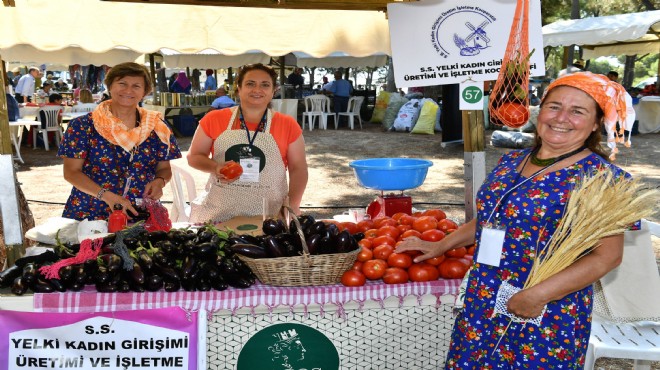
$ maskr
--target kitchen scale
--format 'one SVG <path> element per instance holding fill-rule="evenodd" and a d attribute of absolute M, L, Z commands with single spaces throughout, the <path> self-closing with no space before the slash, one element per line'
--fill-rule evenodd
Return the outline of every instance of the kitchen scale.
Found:
<path fill-rule="evenodd" d="M 431 161 L 413 158 L 373 158 L 353 161 L 349 165 L 353 170 L 360 185 L 369 189 L 379 190 L 380 194 L 368 206 L 366 212 L 373 219 L 384 216 L 391 216 L 402 211 L 407 214 L 412 214 L 412 197 L 403 193 L 406 190 L 413 189 L 422 185 L 426 177 L 429 167 L 433 165 Z"/>

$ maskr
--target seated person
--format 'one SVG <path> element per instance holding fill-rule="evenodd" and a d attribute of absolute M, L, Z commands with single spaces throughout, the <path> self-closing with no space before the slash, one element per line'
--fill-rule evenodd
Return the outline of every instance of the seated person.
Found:
<path fill-rule="evenodd" d="M 170 91 L 173 93 L 182 93 L 189 94 L 191 93 L 192 85 L 185 72 L 181 71 L 174 82 L 170 87 Z"/>
<path fill-rule="evenodd" d="M 216 90 L 216 98 L 211 105 L 213 109 L 221 109 L 235 106 L 236 104 L 230 97 L 226 95 L 227 93 L 224 87 L 221 87 Z"/>
<path fill-rule="evenodd" d="M 48 98 L 48 102 L 45 106 L 62 106 L 63 96 L 57 93 L 52 93 Z M 61 108 L 58 114 L 58 123 L 62 123 L 62 115 L 63 111 Z M 45 123 L 45 120 L 41 121 Z"/>
<path fill-rule="evenodd" d="M 50 95 L 54 93 L 52 90 L 52 83 L 51 83 L 47 81 L 43 83 L 42 88 L 37 93 L 38 97 L 42 99 L 47 99 Z"/>
<path fill-rule="evenodd" d="M 67 83 L 61 78 L 57 80 L 54 85 L 54 89 L 57 91 L 68 91 L 69 89 L 69 87 Z"/>
<path fill-rule="evenodd" d="M 88 89 L 81 89 L 79 95 L 79 101 L 77 102 L 85 104 L 88 103 L 95 103 L 92 92 Z"/>

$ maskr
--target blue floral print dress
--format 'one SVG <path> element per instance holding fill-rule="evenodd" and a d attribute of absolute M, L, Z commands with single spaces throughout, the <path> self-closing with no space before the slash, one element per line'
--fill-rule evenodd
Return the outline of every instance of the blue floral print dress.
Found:
<path fill-rule="evenodd" d="M 603 166 L 611 166 L 616 175 L 626 175 L 622 170 L 609 164 L 598 155 L 592 154 L 566 168 L 551 171 L 524 182 L 525 177 L 519 176 L 516 169 L 532 150 L 513 151 L 504 155 L 479 190 L 476 203 L 477 211 L 477 224 L 476 239 L 479 244 L 482 229 L 499 200 L 518 183 L 523 183 L 508 195 L 499 207 L 499 222 L 507 228 L 499 268 L 475 262 L 480 249 L 477 244 L 474 264 L 468 280 L 463 309 L 456 319 L 451 342 L 445 365 L 447 369 L 582 369 L 591 329 L 592 287 L 588 286 L 561 299 L 549 303 L 540 325 L 512 323 L 507 330 L 509 319 L 500 315 L 492 316 L 498 290 L 502 281 L 509 279 L 510 284 L 519 288 L 523 286 L 532 265 L 537 246 L 542 250 L 557 227 L 574 184 L 584 174 Z"/>
<path fill-rule="evenodd" d="M 88 176 L 96 183 L 111 192 L 122 195 L 129 178 L 131 179 L 127 196 L 134 205 L 136 197 L 140 199 L 146 185 L 155 178 L 156 167 L 159 161 L 167 161 L 181 157 L 181 153 L 177 145 L 175 137 L 171 134 L 169 149 L 158 137 L 153 130 L 150 135 L 144 142 L 134 148 L 131 154 L 119 146 L 111 143 L 100 135 L 94 127 L 90 114 L 71 120 L 64 134 L 58 152 L 58 156 L 65 158 L 85 159 L 82 172 Z M 79 220 L 96 220 L 109 218 L 110 209 L 106 203 L 73 187 L 64 209 L 63 217 Z"/>

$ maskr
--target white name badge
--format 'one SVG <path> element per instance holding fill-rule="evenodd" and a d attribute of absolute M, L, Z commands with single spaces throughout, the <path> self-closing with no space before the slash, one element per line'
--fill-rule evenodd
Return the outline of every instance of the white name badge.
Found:
<path fill-rule="evenodd" d="M 505 230 L 483 227 L 481 235 L 479 249 L 477 257 L 477 262 L 497 267 L 499 267 L 503 248 L 503 244 L 505 236 Z"/>
<path fill-rule="evenodd" d="M 240 164 L 243 169 L 243 173 L 239 179 L 239 181 L 244 182 L 252 182 L 254 183 L 259 182 L 260 174 L 259 170 L 260 166 L 260 161 L 259 157 L 240 157 Z"/>

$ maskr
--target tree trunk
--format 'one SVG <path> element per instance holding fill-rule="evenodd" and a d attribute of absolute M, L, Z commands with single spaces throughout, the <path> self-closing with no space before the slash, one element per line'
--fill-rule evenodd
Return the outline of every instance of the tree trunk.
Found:
<path fill-rule="evenodd" d="M 622 85 L 626 88 L 631 88 L 634 77 L 634 67 L 637 55 L 626 55 L 624 66 L 624 73 L 622 81 Z"/>

